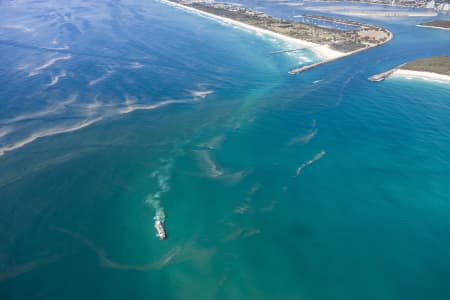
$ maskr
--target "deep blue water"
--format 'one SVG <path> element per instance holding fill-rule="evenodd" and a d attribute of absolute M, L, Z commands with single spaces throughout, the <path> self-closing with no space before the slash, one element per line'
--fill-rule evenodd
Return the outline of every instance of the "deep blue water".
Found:
<path fill-rule="evenodd" d="M 404 62 L 421 57 L 450 54 L 449 32 L 414 27 L 426 18 L 397 18 L 364 20 L 387 27 L 396 36 L 390 43 L 292 77 L 286 73 L 290 68 L 317 60 L 312 52 L 294 52 L 289 55 L 271 53 L 291 46 L 268 38 L 175 9 L 157 2 L 109 1 L 60 3 L 55 1 L 0 1 L 0 148 L 4 154 L 0 158 L 0 299 L 449 299 L 450 295 L 450 120 L 450 87 L 446 84 L 394 78 L 376 84 L 368 81 L 367 77 Z M 302 13 L 300 8 L 256 2 L 245 3 L 284 18 Z M 168 240 L 160 241 L 155 235 L 153 217 L 165 218 Z"/>

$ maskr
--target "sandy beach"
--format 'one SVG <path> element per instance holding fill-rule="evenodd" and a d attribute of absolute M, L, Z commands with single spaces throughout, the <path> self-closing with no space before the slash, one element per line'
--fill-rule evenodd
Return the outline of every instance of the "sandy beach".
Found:
<path fill-rule="evenodd" d="M 224 23 L 241 27 L 263 35 L 269 36 L 286 42 L 297 47 L 302 47 L 307 48 L 314 52 L 320 59 L 325 60 L 330 60 L 334 59 L 348 55 L 348 54 L 334 50 L 326 45 L 322 45 L 294 38 L 264 29 L 253 26 L 248 24 L 223 17 L 206 12 L 190 7 L 185 6 L 172 2 L 164 0 L 160 0 L 160 2 L 190 12 L 213 19 L 218 20 Z"/>
<path fill-rule="evenodd" d="M 439 27 L 437 26 L 421 25 L 419 24 L 415 26 L 419 27 L 428 28 L 437 29 L 446 30 L 450 30 L 450 28 Z"/>
<path fill-rule="evenodd" d="M 413 78 L 432 81 L 444 83 L 449 83 L 450 85 L 450 76 L 431 72 L 416 71 L 403 69 L 399 69 L 395 71 L 394 71 L 392 75 L 390 75 L 394 77 Z"/>

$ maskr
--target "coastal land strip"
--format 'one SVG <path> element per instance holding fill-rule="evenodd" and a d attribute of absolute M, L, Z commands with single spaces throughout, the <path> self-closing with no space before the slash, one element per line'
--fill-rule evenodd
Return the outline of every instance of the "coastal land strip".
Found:
<path fill-rule="evenodd" d="M 322 27 L 314 24 L 299 22 L 276 18 L 265 13 L 256 11 L 240 6 L 234 4 L 214 2 L 179 0 L 159 0 L 163 3 L 224 22 L 230 24 L 238 26 L 266 35 L 274 37 L 298 48 L 308 49 L 314 52 L 322 61 L 290 70 L 288 74 L 297 74 L 318 66 L 383 44 L 391 40 L 393 36 L 391 32 L 381 27 L 362 23 L 350 20 L 340 19 L 325 16 L 311 15 L 304 15 L 304 18 L 311 20 L 338 25 L 344 25 L 353 28 L 350 30 L 344 30 L 333 28 Z"/>
<path fill-rule="evenodd" d="M 429 28 L 446 30 L 450 30 L 450 20 L 433 20 L 433 21 L 420 24 L 419 24 L 415 26 Z"/>
<path fill-rule="evenodd" d="M 371 17 L 433 17 L 438 15 L 438 13 L 434 11 L 421 11 L 399 10 L 384 10 L 386 9 L 378 10 L 364 10 L 358 9 L 351 5 L 345 6 L 341 5 L 337 6 L 329 6 L 303 6 L 302 10 L 303 9 L 308 11 L 329 12 L 336 14 L 348 16 Z"/>
<path fill-rule="evenodd" d="M 369 81 L 378 82 L 382 81 L 390 76 L 398 76 L 405 77 L 420 78 L 435 81 L 450 83 L 450 56 L 438 56 L 434 57 L 420 59 L 402 64 L 389 70 L 383 72 L 369 77 Z"/>

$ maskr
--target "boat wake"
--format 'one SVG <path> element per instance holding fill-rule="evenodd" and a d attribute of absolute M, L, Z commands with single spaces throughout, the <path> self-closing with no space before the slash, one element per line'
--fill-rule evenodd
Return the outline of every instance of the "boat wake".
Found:
<path fill-rule="evenodd" d="M 166 218 L 164 208 L 161 202 L 162 195 L 170 190 L 169 182 L 171 178 L 171 171 L 173 167 L 174 163 L 174 159 L 170 159 L 165 161 L 165 165 L 160 169 L 152 173 L 151 176 L 152 178 L 156 179 L 158 186 L 158 190 L 155 192 L 147 196 L 146 203 L 150 205 L 154 209 L 155 213 L 154 218 L 155 223 L 154 225 L 157 232 L 157 236 L 162 240 L 166 238 L 166 234 L 163 226 Z"/>

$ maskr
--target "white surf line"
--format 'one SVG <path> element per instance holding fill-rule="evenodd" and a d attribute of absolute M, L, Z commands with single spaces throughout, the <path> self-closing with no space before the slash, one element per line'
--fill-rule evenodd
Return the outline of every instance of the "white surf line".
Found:
<path fill-rule="evenodd" d="M 66 56 L 53 58 L 51 59 L 47 62 L 42 65 L 37 67 L 27 75 L 30 77 L 39 74 L 42 70 L 46 69 L 54 64 L 59 61 L 63 60 L 67 60 L 71 59 L 72 55 L 68 55 Z"/>
<path fill-rule="evenodd" d="M 65 71 L 62 71 L 60 74 L 53 77 L 49 85 L 49 86 L 53 86 L 57 84 L 59 81 L 59 79 L 65 77 L 67 75 Z"/>
<path fill-rule="evenodd" d="M 315 155 L 314 156 L 314 157 L 306 162 L 301 164 L 297 169 L 296 172 L 296 176 L 299 176 L 302 170 L 307 166 L 312 164 L 320 159 L 326 154 L 325 150 L 321 150 L 320 152 Z"/>
<path fill-rule="evenodd" d="M 160 2 L 201 16 L 208 17 L 214 20 L 218 20 L 224 23 L 233 25 L 250 30 L 257 33 L 264 35 L 270 36 L 288 43 L 295 45 L 295 46 L 308 48 L 315 53 L 319 57 L 324 60 L 337 59 L 335 58 L 346 56 L 347 53 L 340 52 L 332 49 L 328 46 L 310 42 L 294 38 L 271 31 L 254 26 L 227 18 L 210 13 L 190 7 L 186 6 L 176 3 L 164 0 L 159 0 Z"/>
<path fill-rule="evenodd" d="M 409 78 L 413 78 L 432 81 L 441 83 L 445 83 L 450 84 L 450 77 L 449 75 L 445 75 L 432 72 L 420 71 L 416 71 L 404 69 L 396 69 L 390 76 L 396 77 Z"/>

